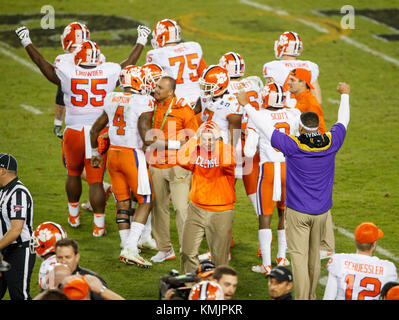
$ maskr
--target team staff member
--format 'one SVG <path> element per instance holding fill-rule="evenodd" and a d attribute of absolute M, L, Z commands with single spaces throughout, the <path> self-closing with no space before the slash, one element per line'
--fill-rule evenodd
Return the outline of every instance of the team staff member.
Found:
<path fill-rule="evenodd" d="M 152 141 L 148 134 L 145 142 L 146 146 L 151 145 L 150 153 L 147 153 L 147 161 L 151 164 L 149 168 L 153 183 L 153 193 L 155 196 L 151 219 L 153 236 L 157 243 L 158 253 L 150 259 L 154 262 L 161 262 L 176 258 L 170 237 L 170 216 L 169 203 L 171 198 L 176 214 L 176 222 L 180 246 L 182 242 L 182 232 L 185 219 L 187 215 L 188 203 L 188 195 L 190 191 L 191 181 L 191 172 L 177 165 L 176 158 L 177 151 L 185 141 L 185 137 L 194 135 L 198 128 L 194 112 L 184 98 L 177 98 L 175 94 L 176 82 L 172 77 L 164 76 L 157 83 L 154 93 L 154 97 L 156 100 L 152 122 L 152 126 L 154 137 Z"/>
<path fill-rule="evenodd" d="M 286 223 L 287 245 L 291 258 L 296 300 L 316 300 L 316 290 L 320 273 L 320 247 L 321 239 L 325 229 L 328 212 L 332 206 L 332 191 L 334 179 L 335 157 L 344 141 L 350 114 L 349 105 L 349 98 L 350 86 L 345 83 L 339 83 L 337 90 L 341 95 L 341 102 L 338 112 L 338 120 L 328 133 L 322 135 L 318 129 L 319 121 L 317 114 L 313 112 L 303 112 L 300 118 L 299 137 L 289 136 L 277 130 L 271 125 L 264 127 L 257 126 L 270 141 L 272 146 L 280 150 L 286 156 Z M 257 111 L 247 104 L 244 108 L 248 113 L 250 118 L 257 124 Z"/>
<path fill-rule="evenodd" d="M 11 300 L 31 300 L 30 291 L 30 282 L 31 276 L 35 262 L 35 254 L 30 253 L 29 245 L 32 234 L 33 212 L 33 200 L 29 191 L 19 180 L 17 176 L 17 160 L 10 154 L 0 153 L 0 248 L 5 260 L 11 265 L 11 269 L 6 272 L 0 273 L 0 301 L 8 289 Z"/>
<path fill-rule="evenodd" d="M 236 151 L 231 145 L 223 142 L 220 130 L 215 122 L 207 121 L 201 125 L 195 136 L 188 141 L 178 153 L 178 163 L 185 168 L 193 172 L 192 185 L 190 193 L 190 200 L 187 218 L 184 225 L 181 258 L 181 268 L 184 273 L 195 271 L 199 263 L 198 258 L 198 250 L 205 235 L 211 254 L 212 260 L 216 266 L 228 264 L 228 256 L 231 239 L 231 231 L 233 223 L 234 203 L 236 199 L 235 186 L 235 167 Z"/>
<path fill-rule="evenodd" d="M 293 278 L 291 270 L 284 266 L 277 266 L 266 276 L 268 279 L 268 290 L 270 297 L 274 300 L 293 300 L 291 292 L 293 285 Z"/>

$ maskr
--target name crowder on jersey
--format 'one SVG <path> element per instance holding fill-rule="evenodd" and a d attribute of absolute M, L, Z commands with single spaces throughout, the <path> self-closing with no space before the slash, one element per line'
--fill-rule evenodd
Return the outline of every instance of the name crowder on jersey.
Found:
<path fill-rule="evenodd" d="M 99 69 L 98 70 L 86 71 L 75 69 L 75 75 L 77 76 L 92 77 L 99 76 L 103 76 L 103 70 Z"/>
<path fill-rule="evenodd" d="M 377 266 L 368 264 L 356 263 L 352 261 L 346 260 L 344 263 L 345 270 L 349 270 L 364 273 L 378 275 L 382 275 L 384 274 L 384 270 L 383 266 Z"/>

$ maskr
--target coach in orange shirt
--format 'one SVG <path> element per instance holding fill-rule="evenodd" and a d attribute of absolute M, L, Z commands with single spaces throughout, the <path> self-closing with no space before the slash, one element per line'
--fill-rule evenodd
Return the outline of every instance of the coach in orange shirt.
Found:
<path fill-rule="evenodd" d="M 325 125 L 323 112 L 321 106 L 317 100 L 315 96 L 310 90 L 314 88 L 311 83 L 311 72 L 304 68 L 297 68 L 292 70 L 290 74 L 287 82 L 290 92 L 294 95 L 297 102 L 295 108 L 299 109 L 301 113 L 305 111 L 310 111 L 314 112 L 318 115 L 319 119 L 319 129 L 322 134 L 326 133 L 326 125 Z"/>
<path fill-rule="evenodd" d="M 206 237 L 211 253 L 212 259 L 216 266 L 228 263 L 228 253 L 230 247 L 234 205 L 236 200 L 235 183 L 235 164 L 236 152 L 231 145 L 223 143 L 219 128 L 216 123 L 209 121 L 202 124 L 196 134 L 178 151 L 178 163 L 183 167 L 193 172 L 191 192 L 189 196 L 190 200 L 187 218 L 183 230 L 183 234 L 181 258 L 181 269 L 183 273 L 194 272 L 198 265 L 198 252 L 204 236 Z"/>
<path fill-rule="evenodd" d="M 194 135 L 198 128 L 194 112 L 184 98 L 179 98 L 175 96 L 176 81 L 167 75 L 158 80 L 154 93 L 156 102 L 152 119 L 152 137 L 146 137 L 145 145 L 150 145 L 147 155 L 147 160 L 150 166 L 149 168 L 153 183 L 154 203 L 151 220 L 153 236 L 157 243 L 158 253 L 150 259 L 154 262 L 161 262 L 176 258 L 170 237 L 170 213 L 169 204 L 171 199 L 176 213 L 176 223 L 180 246 L 181 246 L 183 225 L 187 215 L 188 203 L 188 196 L 191 184 L 191 172 L 177 165 L 176 156 L 178 149 L 186 142 L 186 138 Z"/>

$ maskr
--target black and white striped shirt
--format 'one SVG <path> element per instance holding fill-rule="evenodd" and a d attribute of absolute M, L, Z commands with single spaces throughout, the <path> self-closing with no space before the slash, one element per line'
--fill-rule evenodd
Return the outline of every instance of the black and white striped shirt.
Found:
<path fill-rule="evenodd" d="M 21 233 L 18 237 L 12 244 L 20 244 L 27 241 L 30 241 L 33 230 L 32 228 L 33 224 L 33 200 L 29 190 L 16 178 L 0 189 L 0 240 L 11 227 L 11 220 L 16 219 L 25 220 L 25 222 Z"/>

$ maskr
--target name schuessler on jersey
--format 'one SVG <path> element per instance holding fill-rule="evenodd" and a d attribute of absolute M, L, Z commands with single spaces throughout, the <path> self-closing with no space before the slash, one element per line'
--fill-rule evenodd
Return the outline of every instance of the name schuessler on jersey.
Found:
<path fill-rule="evenodd" d="M 185 318 L 189 316 L 190 312 L 197 314 L 199 313 L 202 315 L 213 315 L 217 316 L 228 315 L 243 315 L 242 305 L 236 304 L 238 305 L 220 305 L 216 304 L 208 305 L 201 305 L 197 307 L 173 306 L 168 305 L 164 304 L 156 308 L 155 313 L 157 315 L 181 315 Z"/>

